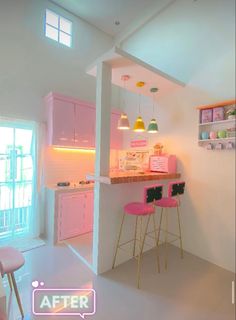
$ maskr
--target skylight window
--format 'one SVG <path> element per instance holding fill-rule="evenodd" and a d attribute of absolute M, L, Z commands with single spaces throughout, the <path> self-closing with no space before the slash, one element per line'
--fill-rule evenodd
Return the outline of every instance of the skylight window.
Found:
<path fill-rule="evenodd" d="M 68 47 L 71 47 L 72 41 L 72 22 L 59 15 L 52 11 L 47 9 L 46 11 L 45 28 L 45 36 L 62 44 Z"/>

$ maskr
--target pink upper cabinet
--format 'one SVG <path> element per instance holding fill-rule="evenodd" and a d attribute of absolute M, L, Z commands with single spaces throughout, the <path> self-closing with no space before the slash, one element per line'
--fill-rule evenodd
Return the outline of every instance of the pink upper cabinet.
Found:
<path fill-rule="evenodd" d="M 86 148 L 95 148 L 95 108 L 86 105 L 81 103 L 76 105 L 75 124 L 75 145 L 79 147 Z"/>
<path fill-rule="evenodd" d="M 70 101 L 66 101 L 55 98 L 52 98 L 52 96 L 46 96 L 46 100 L 48 119 L 48 141 L 49 145 L 68 146 L 74 146 L 74 133 L 75 111 L 75 104 Z M 66 115 L 66 122 L 65 119 L 65 113 Z"/>
<path fill-rule="evenodd" d="M 62 147 L 95 148 L 96 114 L 95 106 L 92 104 L 68 97 L 62 95 L 57 93 L 51 93 L 45 98 L 48 116 L 48 141 L 49 145 L 61 146 Z M 122 149 L 123 137 L 123 133 L 116 128 L 120 114 L 113 112 L 111 114 L 111 138 L 110 149 Z"/>

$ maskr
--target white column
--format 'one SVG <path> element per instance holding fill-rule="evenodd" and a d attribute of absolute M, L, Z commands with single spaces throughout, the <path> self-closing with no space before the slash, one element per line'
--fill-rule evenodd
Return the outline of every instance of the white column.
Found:
<path fill-rule="evenodd" d="M 96 152 L 95 173 L 95 177 L 104 176 L 108 176 L 110 168 L 110 128 L 111 106 L 111 68 L 107 63 L 102 62 L 97 65 L 97 76 L 96 99 Z M 101 253 L 99 249 L 99 244 L 102 234 L 100 233 L 103 213 L 104 207 L 102 204 L 105 196 L 104 191 L 104 186 L 98 182 L 95 182 L 94 197 L 94 224 L 93 247 L 93 266 L 95 273 L 98 273 L 99 267 L 99 257 Z"/>
<path fill-rule="evenodd" d="M 96 176 L 105 176 L 109 174 L 110 148 L 110 128 L 111 106 L 111 68 L 107 63 L 101 62 L 97 67 L 97 76 L 96 99 L 96 159 L 95 172 Z"/>

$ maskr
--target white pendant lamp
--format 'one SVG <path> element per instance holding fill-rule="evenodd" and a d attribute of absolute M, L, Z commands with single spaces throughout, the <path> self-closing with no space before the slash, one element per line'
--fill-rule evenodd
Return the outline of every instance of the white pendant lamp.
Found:
<path fill-rule="evenodd" d="M 127 114 L 126 113 L 122 113 L 119 120 L 118 119 L 118 124 L 117 128 L 120 130 L 129 130 L 130 128 L 130 126 Z M 124 87 L 124 91 L 126 90 L 125 83 L 126 85 L 126 80 L 127 82 L 130 78 L 130 76 L 128 75 L 122 75 L 121 77 L 121 81 L 122 79 L 124 83 L 123 89 Z M 124 103 L 122 104 L 125 104 L 125 99 L 123 101 Z"/>
<path fill-rule="evenodd" d="M 153 93 L 153 117 L 150 122 L 147 130 L 149 134 L 150 133 L 157 133 L 158 131 L 158 125 L 156 119 L 154 117 L 154 106 L 155 102 L 154 95 L 158 90 L 158 88 L 152 88 L 151 87 L 150 92 Z"/>
<path fill-rule="evenodd" d="M 137 118 L 134 124 L 133 131 L 136 132 L 144 132 L 145 130 L 145 125 L 142 118 L 140 114 L 140 104 L 141 96 L 139 92 L 139 107 L 138 111 L 139 113 Z M 140 81 L 136 83 L 136 85 L 138 88 L 142 88 L 145 84 L 144 82 Z"/>

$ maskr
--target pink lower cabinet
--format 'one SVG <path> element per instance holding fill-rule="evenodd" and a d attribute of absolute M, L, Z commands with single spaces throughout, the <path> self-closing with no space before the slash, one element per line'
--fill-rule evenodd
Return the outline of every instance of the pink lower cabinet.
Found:
<path fill-rule="evenodd" d="M 93 194 L 93 190 L 89 191 L 82 191 L 71 193 L 63 193 L 58 196 L 58 239 L 59 241 L 70 238 L 89 232 L 93 231 L 93 201 L 94 203 Z"/>
<path fill-rule="evenodd" d="M 90 232 L 93 231 L 93 222 L 94 204 L 94 192 L 92 191 L 88 191 L 86 192 L 85 193 L 85 207 L 84 224 L 84 233 Z"/>

